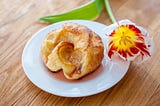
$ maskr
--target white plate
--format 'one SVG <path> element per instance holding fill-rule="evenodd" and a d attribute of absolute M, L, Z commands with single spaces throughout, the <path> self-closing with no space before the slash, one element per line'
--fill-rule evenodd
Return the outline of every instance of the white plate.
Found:
<path fill-rule="evenodd" d="M 60 28 L 64 23 L 69 22 L 73 22 L 81 24 L 86 26 L 95 32 L 102 38 L 105 48 L 106 48 L 107 37 L 104 35 L 108 32 L 103 31 L 104 27 L 106 30 L 106 26 L 102 24 L 96 22 L 83 20 L 73 20 L 69 21 L 65 21 L 57 23 L 50 25 L 39 31 L 29 40 L 24 49 L 22 56 L 22 65 L 27 76 L 34 84 L 43 90 L 52 94 L 60 96 L 69 97 L 79 97 L 91 95 L 99 93 L 110 88 L 114 85 L 119 81 L 120 81 L 127 71 L 130 63 L 121 61 L 119 63 L 115 63 L 107 59 L 105 50 L 104 52 L 105 56 L 102 62 L 101 68 L 96 69 L 100 72 L 96 77 L 86 80 L 79 81 L 75 82 L 64 81 L 59 79 L 55 77 L 54 73 L 49 72 L 45 66 L 44 65 L 40 55 L 40 47 L 47 33 L 51 31 L 56 28 Z M 85 77 L 89 77 L 89 75 L 84 77 L 85 80 Z M 90 73 L 93 74 L 95 73 Z"/>

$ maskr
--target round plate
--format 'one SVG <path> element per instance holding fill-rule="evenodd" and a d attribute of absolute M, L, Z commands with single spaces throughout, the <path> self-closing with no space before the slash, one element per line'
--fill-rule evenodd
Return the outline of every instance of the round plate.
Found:
<path fill-rule="evenodd" d="M 45 91 L 55 95 L 67 97 L 79 97 L 91 95 L 96 94 L 108 89 L 114 85 L 119 81 L 120 81 L 127 71 L 130 63 L 128 62 L 120 61 L 115 63 L 111 61 L 108 60 L 106 54 L 106 43 L 108 40 L 105 34 L 108 33 L 103 30 L 108 26 L 104 25 L 96 22 L 83 20 L 73 20 L 69 21 L 64 21 L 56 23 L 46 27 L 39 31 L 29 40 L 24 49 L 22 56 L 22 65 L 27 76 L 35 85 Z M 68 81 L 64 81 L 59 79 L 54 75 L 50 75 L 55 73 L 52 73 L 46 68 L 41 59 L 40 52 L 40 48 L 43 41 L 46 35 L 54 29 L 60 28 L 63 24 L 67 22 L 72 22 L 81 24 L 86 26 L 99 35 L 102 39 L 105 47 L 104 52 L 104 58 L 102 61 L 101 67 L 99 68 L 95 71 L 100 70 L 100 73 L 95 77 L 91 78 L 87 80 L 70 82 Z M 89 75 L 88 75 L 83 78 L 88 77 L 89 77 Z M 91 73 L 92 74 L 95 72 Z"/>

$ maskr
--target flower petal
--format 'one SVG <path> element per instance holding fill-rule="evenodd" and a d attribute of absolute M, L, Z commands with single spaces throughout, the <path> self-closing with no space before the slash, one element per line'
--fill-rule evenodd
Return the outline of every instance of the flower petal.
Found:
<path fill-rule="evenodd" d="M 109 42 L 107 44 L 107 54 L 111 61 L 113 56 L 118 54 L 121 59 L 128 61 L 132 61 L 136 59 L 137 61 L 141 61 L 146 60 L 146 58 L 150 57 L 153 50 L 154 49 L 150 49 L 153 48 L 153 39 L 150 38 L 148 32 L 144 29 L 141 27 L 136 25 L 130 21 L 128 20 L 123 20 L 119 22 L 111 25 L 105 29 L 106 33 L 106 34 L 109 38 Z"/>

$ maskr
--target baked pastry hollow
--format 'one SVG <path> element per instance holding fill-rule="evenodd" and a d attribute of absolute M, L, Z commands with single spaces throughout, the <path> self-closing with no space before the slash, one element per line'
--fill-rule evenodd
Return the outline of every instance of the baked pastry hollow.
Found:
<path fill-rule="evenodd" d="M 41 47 L 41 52 L 42 58 L 44 62 L 49 69 L 54 72 L 61 70 L 63 71 L 64 75 L 67 79 L 78 79 L 92 72 L 100 65 L 103 58 L 104 54 L 103 55 L 104 47 L 101 38 L 95 33 L 86 27 L 75 23 L 66 23 L 61 27 L 63 28 L 54 30 L 47 35 Z"/>

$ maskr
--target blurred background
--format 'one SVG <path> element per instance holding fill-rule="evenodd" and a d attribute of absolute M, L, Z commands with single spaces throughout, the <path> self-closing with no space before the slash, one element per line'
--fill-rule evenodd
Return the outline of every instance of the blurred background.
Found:
<path fill-rule="evenodd" d="M 116 85 L 110 89 L 99 94 L 87 97 L 79 98 L 68 98 L 55 96 L 45 92 L 40 89 L 31 83 L 26 76 L 23 70 L 21 63 L 21 57 L 23 49 L 28 40 L 32 37 L 34 33 L 50 24 L 39 22 L 38 18 L 51 14 L 62 13 L 82 5 L 90 1 L 91 0 L 0 0 L 0 99 L 0 106 L 6 106 L 15 105 L 19 106 L 30 105 L 40 106 L 41 105 L 54 105 L 59 106 L 74 105 L 72 106 L 79 105 L 86 106 L 90 105 L 103 106 L 111 105 L 110 106 L 126 106 L 130 105 L 135 106 L 142 106 L 146 105 L 151 106 L 160 106 L 160 46 L 159 48 L 160 42 L 160 0 L 109 0 L 112 9 L 117 21 L 124 19 L 128 19 L 147 29 L 150 35 L 154 37 L 155 46 L 155 50 L 153 55 L 150 60 L 143 63 L 139 65 L 132 63 L 127 73 L 123 79 Z M 104 7 L 98 19 L 93 20 L 107 25 L 112 24 Z"/>

